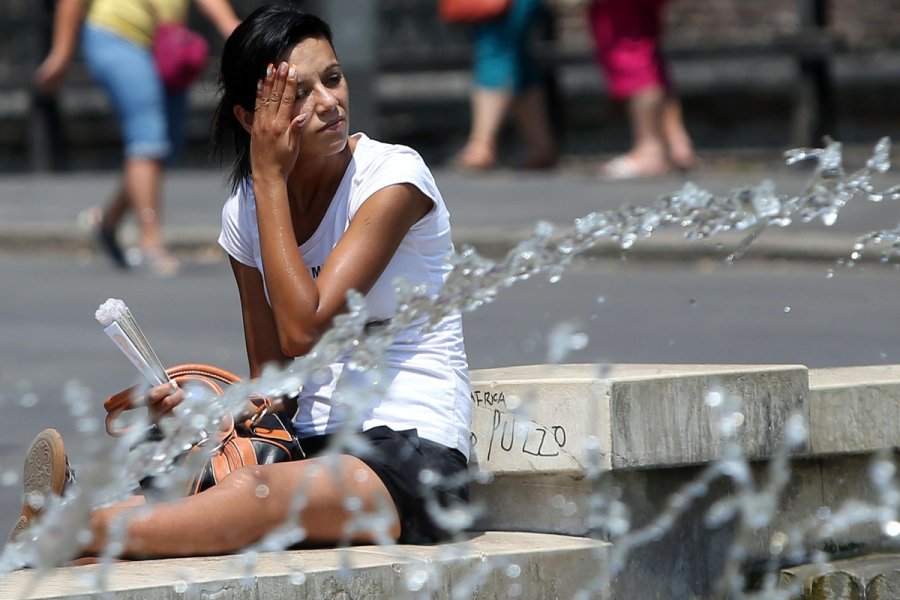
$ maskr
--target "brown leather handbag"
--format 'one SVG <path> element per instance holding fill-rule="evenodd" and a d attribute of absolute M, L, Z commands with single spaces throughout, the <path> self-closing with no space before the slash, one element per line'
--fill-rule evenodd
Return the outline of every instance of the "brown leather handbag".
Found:
<path fill-rule="evenodd" d="M 248 400 L 246 415 L 236 422 L 230 414 L 223 421 L 223 426 L 218 433 L 199 443 L 175 460 L 182 460 L 196 452 L 207 452 L 210 457 L 191 480 L 186 490 L 186 495 L 196 494 L 216 484 L 232 472 L 244 466 L 275 463 L 303 459 L 305 455 L 289 419 L 275 409 L 277 405 L 271 398 L 255 396 Z M 217 396 L 223 394 L 228 385 L 241 381 L 238 376 L 226 370 L 207 364 L 191 363 L 172 366 L 166 370 L 170 378 L 182 387 L 189 384 L 205 386 Z M 135 388 L 131 387 L 104 400 L 104 407 L 107 411 L 106 430 L 111 436 L 120 436 L 126 431 L 117 427 L 117 419 L 123 412 L 137 407 L 135 403 Z M 144 480 L 142 486 L 151 485 L 150 481 Z"/>

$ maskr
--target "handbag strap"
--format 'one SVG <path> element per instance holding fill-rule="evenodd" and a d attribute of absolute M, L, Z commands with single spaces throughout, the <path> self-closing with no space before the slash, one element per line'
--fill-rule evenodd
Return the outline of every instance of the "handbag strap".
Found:
<path fill-rule="evenodd" d="M 180 385 L 189 381 L 197 381 L 206 384 L 219 396 L 224 392 L 223 387 L 239 382 L 242 378 L 224 369 L 203 363 L 187 363 L 169 367 L 166 371 L 170 378 Z M 138 386 L 133 386 L 107 398 L 103 404 L 107 414 L 105 423 L 107 433 L 112 436 L 119 436 L 125 433 L 126 429 L 116 428 L 115 423 L 122 412 L 136 408 L 135 397 Z"/>

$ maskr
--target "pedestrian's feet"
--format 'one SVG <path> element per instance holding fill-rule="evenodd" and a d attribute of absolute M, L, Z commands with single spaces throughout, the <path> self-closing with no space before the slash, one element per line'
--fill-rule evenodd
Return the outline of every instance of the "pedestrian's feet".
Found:
<path fill-rule="evenodd" d="M 674 167 L 683 172 L 689 171 L 696 166 L 697 159 L 690 141 L 680 145 L 671 145 L 669 149 L 669 157 Z"/>
<path fill-rule="evenodd" d="M 150 247 L 148 248 L 135 248 L 130 250 L 128 256 L 128 261 L 129 265 L 140 271 L 156 277 L 170 277 L 176 275 L 180 269 L 180 263 L 177 258 L 168 253 L 163 247 Z"/>
<path fill-rule="evenodd" d="M 489 170 L 495 166 L 495 149 L 492 144 L 486 143 L 474 142 L 470 141 L 457 155 L 453 161 L 455 167 L 463 171 L 470 172 L 481 172 Z"/>
<path fill-rule="evenodd" d="M 24 498 L 21 513 L 7 540 L 11 543 L 37 519 L 51 496 L 61 497 L 66 486 L 74 483 L 74 475 L 69 468 L 62 438 L 55 429 L 45 429 L 34 438 L 27 451 L 23 469 Z"/>
<path fill-rule="evenodd" d="M 550 151 L 548 152 L 534 153 L 524 158 L 521 164 L 521 168 L 525 170 L 545 170 L 554 168 L 557 164 L 559 160 L 559 156 L 556 152 Z"/>
<path fill-rule="evenodd" d="M 112 261 L 116 266 L 122 269 L 128 269 L 130 266 L 126 259 L 125 253 L 118 241 L 115 230 L 107 227 L 100 223 L 95 230 L 95 236 L 98 244 L 103 251 Z"/>
<path fill-rule="evenodd" d="M 670 170 L 667 162 L 661 159 L 642 159 L 630 154 L 625 154 L 608 161 L 601 169 L 601 178 L 608 181 L 617 181 L 666 175 Z"/>

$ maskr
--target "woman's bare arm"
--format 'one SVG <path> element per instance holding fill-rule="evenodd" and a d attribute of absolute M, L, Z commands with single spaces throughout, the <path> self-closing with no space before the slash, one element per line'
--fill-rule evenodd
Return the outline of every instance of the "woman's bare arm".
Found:
<path fill-rule="evenodd" d="M 223 38 L 227 38 L 237 26 L 240 22 L 228 0 L 194 0 L 195 4 L 209 21 L 213 23 Z"/>
<path fill-rule="evenodd" d="M 39 89 L 48 93 L 55 92 L 61 85 L 70 64 L 75 54 L 78 42 L 80 27 L 83 19 L 85 8 L 83 0 L 59 0 L 55 10 L 51 48 L 50 52 L 35 72 L 35 82 Z"/>
<path fill-rule="evenodd" d="M 282 366 L 290 359 L 281 352 L 274 317 L 266 299 L 261 275 L 258 270 L 231 258 L 230 261 L 239 292 L 242 310 L 243 324 L 249 366 L 250 378 L 257 378 L 266 364 L 275 363 Z"/>

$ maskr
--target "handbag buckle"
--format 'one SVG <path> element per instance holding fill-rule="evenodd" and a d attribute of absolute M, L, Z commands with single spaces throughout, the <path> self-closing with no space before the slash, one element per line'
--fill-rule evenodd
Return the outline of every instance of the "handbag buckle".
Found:
<path fill-rule="evenodd" d="M 264 398 L 262 403 L 259 407 L 258 411 L 254 415 L 250 417 L 249 422 L 251 427 L 256 426 L 262 418 L 269 414 L 270 410 L 271 404 L 268 398 Z"/>

